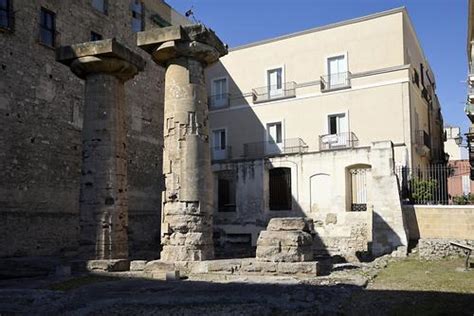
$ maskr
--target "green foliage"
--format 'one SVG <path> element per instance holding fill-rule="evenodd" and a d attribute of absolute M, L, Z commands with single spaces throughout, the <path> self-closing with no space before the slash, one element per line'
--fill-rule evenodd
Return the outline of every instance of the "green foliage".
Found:
<path fill-rule="evenodd" d="M 458 205 L 467 205 L 474 204 L 474 194 L 469 193 L 468 195 L 455 196 L 452 198 L 453 204 Z"/>
<path fill-rule="evenodd" d="M 431 179 L 420 179 L 416 178 L 411 180 L 412 195 L 412 199 L 417 202 L 424 202 L 433 200 L 434 196 L 434 193 L 437 187 L 437 180 Z"/>

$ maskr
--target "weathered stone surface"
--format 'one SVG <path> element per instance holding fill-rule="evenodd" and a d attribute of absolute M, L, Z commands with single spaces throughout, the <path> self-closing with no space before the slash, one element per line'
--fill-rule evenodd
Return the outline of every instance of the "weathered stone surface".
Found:
<path fill-rule="evenodd" d="M 277 272 L 280 274 L 289 274 L 296 275 L 300 274 L 317 276 L 319 271 L 319 269 L 318 262 L 279 262 L 277 265 Z"/>
<path fill-rule="evenodd" d="M 88 271 L 92 271 L 97 270 L 101 271 L 114 272 L 129 271 L 130 267 L 130 261 L 125 259 L 117 259 L 115 260 L 91 260 L 87 261 L 86 266 Z"/>
<path fill-rule="evenodd" d="M 299 230 L 310 233 L 314 232 L 313 220 L 309 218 L 297 217 L 293 218 L 287 217 L 289 218 L 274 218 L 270 219 L 267 227 L 267 231 L 286 231 Z"/>
<path fill-rule="evenodd" d="M 296 247 L 311 247 L 313 242 L 311 234 L 301 231 L 267 231 L 269 230 L 261 232 L 257 241 L 257 247 L 262 246 L 273 246 L 277 247 L 281 246 Z"/>
<path fill-rule="evenodd" d="M 147 261 L 143 260 L 132 260 L 130 263 L 130 271 L 143 271 L 145 268 Z"/>
<path fill-rule="evenodd" d="M 162 246 L 161 259 L 168 262 L 209 260 L 214 256 L 212 236 L 212 188 L 210 164 L 207 97 L 204 74 L 204 67 L 217 61 L 219 57 L 227 53 L 227 49 L 212 31 L 201 25 L 190 25 L 164 28 L 138 33 L 137 42 L 139 47 L 151 54 L 154 61 L 166 68 L 165 83 L 165 97 L 163 167 L 165 188 L 163 195 L 162 226 Z"/>
<path fill-rule="evenodd" d="M 163 271 L 163 272 L 175 270 L 175 267 L 173 263 L 161 261 L 162 260 L 154 260 L 146 263 L 144 269 L 145 272 L 158 271 Z"/>
<path fill-rule="evenodd" d="M 257 246 L 256 255 L 257 261 L 280 262 L 296 262 L 309 261 L 313 260 L 313 236 L 305 231 L 313 231 L 313 224 L 312 220 L 301 218 L 275 218 L 269 221 L 268 230 L 260 232 L 257 242 Z"/>
<path fill-rule="evenodd" d="M 463 240 L 445 239 L 439 238 L 437 239 L 434 238 L 430 239 L 420 239 L 418 242 L 418 250 L 420 258 L 430 260 L 434 260 L 449 257 L 453 257 L 466 256 L 463 250 L 459 248 L 452 246 L 449 242 L 455 242 L 457 243 L 474 247 L 474 240 Z"/>
<path fill-rule="evenodd" d="M 66 65 L 79 77 L 86 80 L 84 118 L 82 136 L 83 150 L 81 174 L 80 209 L 80 256 L 86 259 L 117 259 L 128 258 L 128 230 L 127 157 L 126 145 L 127 141 L 127 130 L 125 118 L 125 96 L 124 81 L 129 80 L 143 69 L 145 63 L 142 58 L 114 40 L 106 40 L 61 47 L 57 51 L 57 60 Z"/>

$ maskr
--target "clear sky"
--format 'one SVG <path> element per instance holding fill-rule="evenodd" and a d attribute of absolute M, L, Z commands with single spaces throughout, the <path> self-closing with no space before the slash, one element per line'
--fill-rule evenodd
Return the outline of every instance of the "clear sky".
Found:
<path fill-rule="evenodd" d="M 196 18 L 217 32 L 220 38 L 231 47 L 328 24 L 403 6 L 407 8 L 424 51 L 436 77 L 437 85 L 437 92 L 442 108 L 445 124 L 460 126 L 465 133 L 470 123 L 463 111 L 466 98 L 467 58 L 467 0 L 308 0 L 165 0 L 179 12 L 183 13 L 192 7 Z"/>

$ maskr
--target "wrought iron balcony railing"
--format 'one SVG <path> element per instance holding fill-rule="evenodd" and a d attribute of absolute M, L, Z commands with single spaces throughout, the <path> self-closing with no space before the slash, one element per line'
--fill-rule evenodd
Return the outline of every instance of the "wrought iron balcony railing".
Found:
<path fill-rule="evenodd" d="M 319 147 L 320 151 L 337 149 L 352 148 L 357 147 L 359 141 L 356 135 L 352 132 L 345 132 L 347 133 L 328 134 L 319 136 Z"/>
<path fill-rule="evenodd" d="M 256 159 L 265 157 L 270 156 L 282 154 L 300 154 L 307 151 L 308 147 L 306 143 L 300 138 L 292 138 L 290 139 L 284 139 L 281 143 L 277 143 L 273 141 L 268 141 L 248 143 L 244 144 L 243 158 L 252 158 Z"/>
<path fill-rule="evenodd" d="M 230 96 L 229 92 L 224 94 L 220 94 L 211 96 L 210 95 L 208 99 L 209 109 L 212 110 L 226 108 L 230 106 Z"/>
<path fill-rule="evenodd" d="M 252 89 L 253 101 L 255 103 L 265 102 L 273 100 L 291 98 L 296 96 L 296 82 L 286 82 L 279 85 L 281 86 L 275 85 L 268 86 Z"/>
<path fill-rule="evenodd" d="M 211 147 L 211 160 L 213 161 L 217 161 L 230 160 L 232 157 L 232 148 L 231 146 L 227 146 L 224 148 L 220 147 L 222 146 L 218 146 L 216 147 Z"/>
<path fill-rule="evenodd" d="M 324 92 L 341 89 L 351 88 L 351 78 L 352 74 L 349 72 L 341 72 L 320 77 L 321 91 Z"/>

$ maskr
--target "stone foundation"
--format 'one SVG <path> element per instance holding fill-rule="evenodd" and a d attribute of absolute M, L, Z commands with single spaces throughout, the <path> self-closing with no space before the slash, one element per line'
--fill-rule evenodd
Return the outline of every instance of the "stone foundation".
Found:
<path fill-rule="evenodd" d="M 465 240 L 443 239 L 420 239 L 418 243 L 418 249 L 420 258 L 431 260 L 444 258 L 449 257 L 453 257 L 466 256 L 463 250 L 454 246 L 450 245 L 450 242 L 455 242 L 457 243 L 474 247 L 474 240 Z"/>
<path fill-rule="evenodd" d="M 304 218 L 272 218 L 269 223 L 266 231 L 262 231 L 257 241 L 257 248 L 256 255 L 257 261 L 266 262 L 301 262 L 313 260 L 313 237 L 311 234 L 314 230 L 312 220 Z"/>

